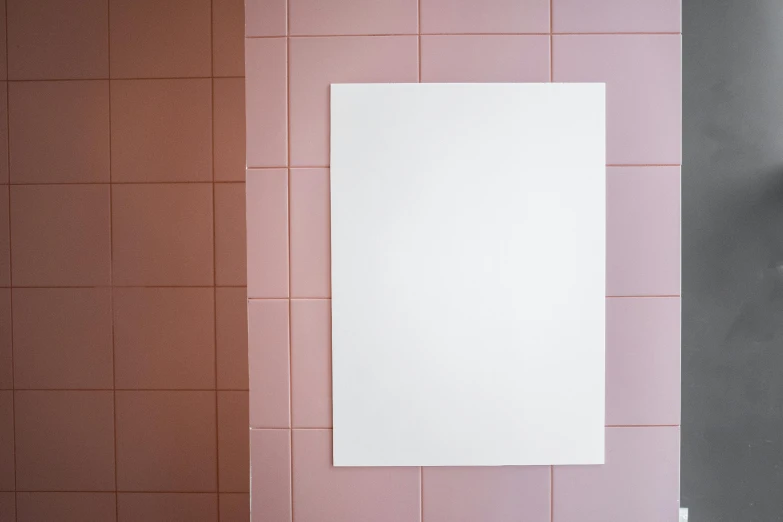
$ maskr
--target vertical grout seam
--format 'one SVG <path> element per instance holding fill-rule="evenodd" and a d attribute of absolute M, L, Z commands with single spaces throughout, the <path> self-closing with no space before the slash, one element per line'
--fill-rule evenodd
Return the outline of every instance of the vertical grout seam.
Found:
<path fill-rule="evenodd" d="M 289 367 L 289 438 L 290 492 L 290 512 L 291 520 L 294 521 L 294 489 L 293 444 L 293 392 L 292 351 L 292 280 L 291 253 L 291 129 L 290 106 L 290 60 L 290 0 L 286 0 L 286 33 L 285 37 L 286 45 L 286 137 L 287 158 L 286 160 L 287 168 L 287 225 L 288 229 L 287 239 L 288 257 L 287 261 L 288 269 L 288 345 Z"/>

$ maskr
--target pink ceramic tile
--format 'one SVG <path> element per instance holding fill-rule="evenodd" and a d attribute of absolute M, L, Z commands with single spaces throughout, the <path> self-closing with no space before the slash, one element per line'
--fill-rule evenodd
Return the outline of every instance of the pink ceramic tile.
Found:
<path fill-rule="evenodd" d="M 241 78 L 214 78 L 213 84 L 214 179 L 216 181 L 245 181 L 245 176 L 245 80 Z"/>
<path fill-rule="evenodd" d="M 14 491 L 15 487 L 14 442 L 14 416 L 13 395 L 13 391 L 0 391 L 0 491 Z"/>
<path fill-rule="evenodd" d="M 119 515 L 119 522 L 218 522 L 218 516 L 217 495 L 213 493 L 119 493 L 117 510 Z"/>
<path fill-rule="evenodd" d="M 190 77 L 194 76 L 207 77 L 211 75 L 211 0 L 109 0 L 110 9 L 111 65 L 112 78 Z"/>
<path fill-rule="evenodd" d="M 550 466 L 506 466 L 502 467 L 436 467 L 423 469 L 423 513 L 422 520 L 429 522 L 517 522 L 550 522 Z"/>
<path fill-rule="evenodd" d="M 212 0 L 212 60 L 212 76 L 244 76 L 244 0 Z"/>
<path fill-rule="evenodd" d="M 114 326 L 115 384 L 117 388 L 136 389 L 212 389 L 215 385 L 214 288 L 114 288 Z"/>
<path fill-rule="evenodd" d="M 248 351 L 250 382 L 250 409 L 249 414 L 250 426 L 262 428 L 290 427 L 289 365 L 289 304 L 287 300 L 250 300 L 248 309 L 249 337 Z"/>
<path fill-rule="evenodd" d="M 292 518 L 291 507 L 291 435 L 289 430 L 250 430 L 251 478 L 251 504 L 252 522 L 290 522 Z M 297 512 L 297 521 L 302 520 Z M 326 516 L 320 520 L 330 520 Z"/>
<path fill-rule="evenodd" d="M 13 389 L 12 348 L 11 341 L 12 337 L 11 328 L 11 290 L 7 288 L 0 288 L 0 389 Z"/>
<path fill-rule="evenodd" d="M 249 494 L 233 493 L 220 493 L 219 498 L 220 522 L 250 522 L 250 498 Z"/>
<path fill-rule="evenodd" d="M 621 298 L 607 300 L 607 315 L 606 424 L 611 425 L 665 425 L 680 424 L 680 298 Z"/>
<path fill-rule="evenodd" d="M 246 288 L 216 288 L 216 333 L 217 365 L 217 389 L 248 390 L 248 333 Z"/>
<path fill-rule="evenodd" d="M 16 521 L 15 498 L 15 494 L 12 492 L 0 492 L 0 520 Z"/>
<path fill-rule="evenodd" d="M 287 106 L 288 101 L 286 76 L 287 72 L 287 51 L 285 38 L 265 38 L 261 39 L 246 39 L 246 69 L 246 154 L 247 167 L 279 167 L 288 165 Z"/>
<path fill-rule="evenodd" d="M 292 410 L 294 427 L 309 427 L 328 428 L 332 426 L 331 363 L 331 300 L 293 300 L 291 304 L 291 346 L 292 368 Z"/>
<path fill-rule="evenodd" d="M 290 169 L 290 199 L 291 289 L 292 297 L 297 298 L 329 297 L 331 293 L 330 264 L 330 200 L 329 169 Z"/>
<path fill-rule="evenodd" d="M 553 511 L 553 522 L 615 521 L 630 520 L 641 522 L 659 522 L 678 519 L 679 479 L 679 427 L 647 427 L 643 428 L 608 428 L 606 435 L 606 464 L 599 466 L 563 466 L 554 468 Z"/>
<path fill-rule="evenodd" d="M 607 101 L 607 164 L 679 164 L 681 160 L 681 37 L 677 35 L 568 35 L 553 37 L 553 76 L 555 82 L 605 82 Z"/>
<path fill-rule="evenodd" d="M 261 36 L 285 36 L 287 33 L 287 0 L 246 0 L 245 5 L 245 17 L 246 37 Z"/>
<path fill-rule="evenodd" d="M 109 391 L 15 391 L 16 466 L 17 491 L 111 491 L 115 490 L 113 393 Z"/>
<path fill-rule="evenodd" d="M 115 182 L 206 181 L 212 181 L 212 99 L 210 79 L 174 79 L 170 80 L 134 80 L 112 81 L 111 106 L 111 168 L 111 178 Z"/>
<path fill-rule="evenodd" d="M 109 182 L 109 82 L 105 80 L 86 80 L 63 82 L 11 82 L 9 93 L 10 123 L 11 183 L 24 183 Z"/>
<path fill-rule="evenodd" d="M 291 35 L 356 35 L 381 34 L 416 34 L 418 30 L 418 0 L 342 0 L 327 3 L 320 0 L 289 0 L 290 29 Z"/>
<path fill-rule="evenodd" d="M 294 511 L 297 522 L 319 522 L 325 520 L 357 520 L 379 522 L 420 522 L 420 498 L 419 467 L 332 467 L 332 441 L 331 430 L 293 430 L 293 479 Z"/>
<path fill-rule="evenodd" d="M 216 391 L 116 391 L 116 413 L 117 489 L 123 491 L 169 491 L 216 492 Z"/>
<path fill-rule="evenodd" d="M 39 185 L 35 186 L 11 186 L 10 192 L 13 281 L 15 286 L 85 286 L 108 285 L 110 281 L 110 247 L 109 190 L 108 185 Z"/>
<path fill-rule="evenodd" d="M 9 287 L 11 283 L 10 252 L 9 204 L 9 187 L 0 185 L 0 287 Z"/>
<path fill-rule="evenodd" d="M 8 50 L 8 75 L 10 79 L 59 79 L 108 78 L 109 55 L 108 50 L 108 5 L 106 0 L 81 0 L 77 2 L 51 2 L 47 0 L 7 0 Z"/>
<path fill-rule="evenodd" d="M 245 183 L 221 183 L 214 186 L 215 208 L 215 251 L 216 285 L 244 286 L 246 282 L 247 266 L 246 236 Z"/>
<path fill-rule="evenodd" d="M 77 288 L 59 289 L 15 288 L 13 292 L 14 315 L 13 320 L 15 388 L 20 389 L 73 389 L 111 389 L 113 385 L 111 294 L 110 288 Z"/>
<path fill-rule="evenodd" d="M 286 169 L 271 169 L 269 170 L 248 170 L 246 187 L 247 259 L 247 277 L 248 297 L 253 298 L 289 297 L 288 256 L 288 174 Z"/>
<path fill-rule="evenodd" d="M 224 492 L 249 492 L 249 430 L 248 407 L 248 392 L 234 391 L 218 392 L 218 452 L 219 474 L 219 491 Z"/>
<path fill-rule="evenodd" d="M 489 35 L 442 35 L 440 36 L 423 36 L 421 40 L 421 73 L 423 82 L 549 82 L 549 36 Z"/>
<path fill-rule="evenodd" d="M 7 101 L 8 91 L 8 82 L 0 81 L 0 184 L 9 183 L 9 170 L 8 163 L 9 159 L 8 152 L 8 105 Z M 0 47 L 4 44 L 0 41 Z"/>
<path fill-rule="evenodd" d="M 211 183 L 192 184 L 116 184 L 112 186 L 112 228 L 114 284 L 123 285 L 161 285 L 165 286 L 212 285 L 214 276 L 213 261 L 213 199 Z"/>
<path fill-rule="evenodd" d="M 418 78 L 418 44 L 416 36 L 392 36 L 388 37 L 294 38 L 290 39 L 290 101 L 291 165 L 309 167 L 327 166 L 329 162 L 329 87 L 331 83 L 357 83 L 416 82 Z"/>
<path fill-rule="evenodd" d="M 550 29 L 549 15 L 550 11 L 549 0 L 421 0 L 421 32 L 426 33 L 548 33 Z"/>
<path fill-rule="evenodd" d="M 19 492 L 17 496 L 17 522 L 112 522 L 116 521 L 116 498 L 115 493 L 90 493 L 78 492 L 56 493 L 25 493 Z"/>
<path fill-rule="evenodd" d="M 679 295 L 680 289 L 680 167 L 621 167 L 607 170 L 607 295 Z"/>
<path fill-rule="evenodd" d="M 587 5 L 581 0 L 553 0 L 553 27 L 555 32 L 583 33 L 588 32 L 606 33 L 621 32 L 679 32 L 681 27 L 681 0 L 594 0 Z"/>

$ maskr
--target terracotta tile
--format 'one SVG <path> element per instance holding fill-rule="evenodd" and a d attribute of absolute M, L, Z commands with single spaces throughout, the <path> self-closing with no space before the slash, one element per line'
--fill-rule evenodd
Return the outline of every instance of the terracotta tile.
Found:
<path fill-rule="evenodd" d="M 11 82 L 9 94 L 10 123 L 11 183 L 28 183 L 109 182 L 109 82 L 105 80 L 86 80 L 82 81 L 26 82 Z"/>
<path fill-rule="evenodd" d="M 287 4 L 286 0 L 246 0 L 245 11 L 246 16 L 245 29 L 247 37 L 258 36 L 285 36 L 287 28 Z"/>
<path fill-rule="evenodd" d="M 220 493 L 219 500 L 220 522 L 250 522 L 250 498 L 249 494 L 236 493 Z"/>
<path fill-rule="evenodd" d="M 287 430 L 250 430 L 251 458 L 251 502 L 252 522 L 291 522 L 292 518 L 291 507 L 291 433 Z M 321 520 L 330 520 L 325 515 Z"/>
<path fill-rule="evenodd" d="M 56 493 L 29 493 L 19 492 L 17 496 L 17 522 L 112 522 L 116 521 L 116 498 L 114 493 L 88 493 L 78 492 Z"/>
<path fill-rule="evenodd" d="M 16 521 L 15 498 L 15 494 L 12 492 L 0 492 L 0 520 Z"/>
<path fill-rule="evenodd" d="M 246 146 L 247 154 L 246 161 L 248 167 L 279 167 L 288 165 L 287 105 L 288 101 L 286 80 L 287 68 L 286 40 L 282 38 L 265 38 L 261 39 L 246 39 L 245 49 L 246 57 Z"/>
<path fill-rule="evenodd" d="M 0 287 L 9 287 L 11 283 L 10 252 L 9 205 L 9 187 L 0 185 Z"/>
<path fill-rule="evenodd" d="M 250 383 L 250 409 L 249 414 L 250 426 L 260 428 L 278 428 L 290 426 L 289 373 L 290 369 L 289 356 L 289 304 L 287 300 L 250 300 L 248 305 L 249 337 L 248 351 Z"/>
<path fill-rule="evenodd" d="M 426 33 L 548 33 L 550 28 L 549 23 L 549 0 L 421 0 L 421 32 Z"/>
<path fill-rule="evenodd" d="M 5 184 L 9 183 L 9 168 L 8 163 L 9 159 L 8 150 L 8 105 L 7 101 L 8 93 L 8 82 L 0 81 L 0 183 Z M 5 46 L 4 42 L 0 42 L 0 47 Z"/>
<path fill-rule="evenodd" d="M 213 493 L 118 493 L 118 504 L 119 522 L 218 522 L 218 516 L 217 495 Z"/>
<path fill-rule="evenodd" d="M 15 486 L 14 439 L 14 418 L 13 391 L 0 391 L 0 491 L 15 491 Z"/>
<path fill-rule="evenodd" d="M 294 510 L 298 522 L 319 522 L 323 520 L 371 520 L 375 522 L 420 522 L 420 496 L 419 467 L 346 467 L 338 468 L 332 466 L 332 439 L 330 430 L 293 430 L 293 476 Z"/>
<path fill-rule="evenodd" d="M 15 398 L 17 491 L 111 491 L 115 489 L 113 392 L 109 391 L 15 391 Z"/>
<path fill-rule="evenodd" d="M 0 389 L 13 389 L 13 383 L 12 358 L 11 305 L 11 290 L 7 288 L 0 288 Z"/>
<path fill-rule="evenodd" d="M 248 393 L 239 391 L 218 392 L 218 440 L 219 488 L 221 492 L 249 492 L 249 430 L 248 407 Z"/>
<path fill-rule="evenodd" d="M 423 36 L 421 40 L 421 76 L 423 82 L 549 82 L 549 36 L 489 35 L 439 35 L 437 36 Z"/>
<path fill-rule="evenodd" d="M 193 184 L 112 185 L 114 283 L 121 285 L 213 285 L 213 249 L 212 184 Z"/>
<path fill-rule="evenodd" d="M 170 80 L 129 80 L 112 82 L 111 107 L 112 182 L 212 181 L 212 100 L 210 79 L 174 79 Z"/>
<path fill-rule="evenodd" d="M 296 300 L 291 302 L 292 411 L 294 427 L 305 427 L 328 428 L 332 426 L 331 361 L 331 300 Z"/>
<path fill-rule="evenodd" d="M 289 297 L 288 234 L 288 178 L 286 169 L 270 169 L 268 170 L 248 170 L 246 188 L 247 258 L 247 282 L 248 298 L 261 298 Z"/>
<path fill-rule="evenodd" d="M 326 5 L 320 0 L 289 0 L 290 31 L 292 35 L 357 35 L 380 34 L 416 34 L 418 30 L 418 0 L 377 0 L 369 2 L 362 0 L 343 0 L 333 1 Z"/>
<path fill-rule="evenodd" d="M 423 468 L 423 519 L 429 522 L 471 522 L 479 520 L 489 522 L 550 522 L 550 466 L 504 466 L 500 467 L 443 467 Z"/>
<path fill-rule="evenodd" d="M 416 36 L 394 36 L 390 37 L 296 38 L 290 39 L 290 118 L 291 130 L 290 156 L 292 166 L 320 167 L 329 165 L 329 84 L 334 83 L 359 83 L 416 82 L 418 78 L 418 44 Z"/>
<path fill-rule="evenodd" d="M 7 56 L 7 35 L 6 4 L 6 0 L 0 0 L 0 9 L 3 9 L 0 13 L 0 56 Z M 7 59 L 5 63 L 0 63 L 0 80 L 7 80 Z"/>
<path fill-rule="evenodd" d="M 13 290 L 14 360 L 15 384 L 16 389 L 96 389 L 111 389 L 113 385 L 111 293 L 110 288 L 65 288 L 59 289 L 17 288 Z"/>
<path fill-rule="evenodd" d="M 290 199 L 291 289 L 292 297 L 297 298 L 329 297 L 331 293 L 330 264 L 330 202 L 329 173 L 328 169 L 290 169 Z"/>
<path fill-rule="evenodd" d="M 85 0 L 77 2 L 50 2 L 46 0 L 7 0 L 8 52 L 8 75 L 10 79 L 72 79 L 107 78 L 109 70 L 108 35 L 108 6 L 106 0 Z"/>
<path fill-rule="evenodd" d="M 244 0 L 213 0 L 212 7 L 212 51 L 213 67 L 212 72 L 213 76 L 244 76 Z"/>
<path fill-rule="evenodd" d="M 216 285 L 246 286 L 247 265 L 245 196 L 245 183 L 221 183 L 214 186 L 215 208 L 215 245 Z"/>
<path fill-rule="evenodd" d="M 210 0 L 110 0 L 111 72 L 113 78 L 206 77 L 211 75 L 211 17 Z"/>
<path fill-rule="evenodd" d="M 553 37 L 553 76 L 555 82 L 605 82 L 607 101 L 607 163 L 612 165 L 629 164 L 679 164 L 681 160 L 681 121 L 682 117 L 681 84 L 681 37 L 677 35 L 566 35 Z"/>
<path fill-rule="evenodd" d="M 553 28 L 555 32 L 584 33 L 594 32 L 599 33 L 630 32 L 679 32 L 681 28 L 681 0 L 593 0 L 587 9 L 581 0 L 553 0 Z"/>
<path fill-rule="evenodd" d="M 553 522 L 581 522 L 587 520 L 613 521 L 618 520 L 632 520 L 642 522 L 658 522 L 677 519 L 679 491 L 679 454 L 680 448 L 679 427 L 647 427 L 643 428 L 608 428 L 606 434 L 606 464 L 599 466 L 563 466 L 554 468 L 553 508 L 554 512 Z"/>
<path fill-rule="evenodd" d="M 105 185 L 82 185 L 76 186 L 58 185 L 40 186 L 12 186 L 10 190 L 11 214 L 11 236 L 14 247 L 12 253 L 13 281 L 16 286 L 85 286 L 108 285 L 110 281 L 110 256 L 109 187 Z"/>
<path fill-rule="evenodd" d="M 216 403 L 215 392 L 207 391 L 116 391 L 117 459 L 118 489 L 124 491 L 175 491 L 216 492 Z"/>
<path fill-rule="evenodd" d="M 210 389 L 215 387 L 214 288 L 114 288 L 114 318 L 115 382 L 117 388 L 144 389 Z"/>
<path fill-rule="evenodd" d="M 607 169 L 607 295 L 679 295 L 680 289 L 680 167 L 619 167 Z"/>
<path fill-rule="evenodd" d="M 248 390 L 248 333 L 247 310 L 247 292 L 245 288 L 216 288 L 217 369 L 217 389 Z"/>
<path fill-rule="evenodd" d="M 241 78 L 214 78 L 213 83 L 214 109 L 213 117 L 214 127 L 214 181 L 245 181 L 245 80 Z"/>

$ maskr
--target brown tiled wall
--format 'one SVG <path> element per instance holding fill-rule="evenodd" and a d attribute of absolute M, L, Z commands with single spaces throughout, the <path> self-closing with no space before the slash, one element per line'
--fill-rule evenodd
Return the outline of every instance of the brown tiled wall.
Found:
<path fill-rule="evenodd" d="M 244 45 L 243 0 L 0 0 L 0 127 L 0 521 L 248 522 L 248 404 L 245 248 Z"/>

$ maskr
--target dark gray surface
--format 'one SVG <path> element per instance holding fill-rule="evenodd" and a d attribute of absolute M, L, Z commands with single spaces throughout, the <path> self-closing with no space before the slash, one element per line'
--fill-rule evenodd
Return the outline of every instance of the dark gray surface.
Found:
<path fill-rule="evenodd" d="M 683 330 L 682 505 L 689 508 L 692 522 L 758 522 L 783 521 L 783 0 L 683 0 L 684 95 L 683 239 Z"/>

